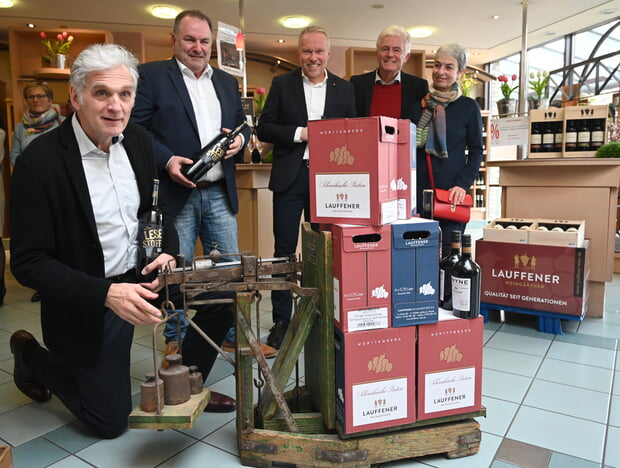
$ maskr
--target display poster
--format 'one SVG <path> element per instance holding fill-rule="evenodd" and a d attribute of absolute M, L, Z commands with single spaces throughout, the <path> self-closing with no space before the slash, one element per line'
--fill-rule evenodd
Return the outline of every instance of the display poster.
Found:
<path fill-rule="evenodd" d="M 490 127 L 491 137 L 491 146 L 509 146 L 518 145 L 528 147 L 529 127 L 529 116 L 522 116 L 520 117 L 507 117 L 492 119 Z"/>
<path fill-rule="evenodd" d="M 218 60 L 218 68 L 236 76 L 243 76 L 243 61 L 241 56 L 242 52 L 236 49 L 236 37 L 240 29 L 222 22 L 218 22 L 218 31 L 216 44 Z"/>

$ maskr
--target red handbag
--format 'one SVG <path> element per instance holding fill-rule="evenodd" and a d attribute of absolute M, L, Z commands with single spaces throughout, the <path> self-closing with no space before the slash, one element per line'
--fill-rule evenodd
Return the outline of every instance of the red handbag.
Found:
<path fill-rule="evenodd" d="M 427 163 L 431 187 L 434 191 L 433 206 L 433 214 L 434 218 L 454 221 L 464 223 L 469 222 L 471 215 L 471 208 L 473 205 L 473 200 L 470 194 L 466 194 L 463 200 L 458 204 L 449 201 L 449 190 L 435 189 L 431 162 L 429 153 L 426 153 Z"/>

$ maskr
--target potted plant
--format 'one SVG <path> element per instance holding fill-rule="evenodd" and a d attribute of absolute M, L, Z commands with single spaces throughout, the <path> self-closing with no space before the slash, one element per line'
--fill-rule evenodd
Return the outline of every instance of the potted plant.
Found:
<path fill-rule="evenodd" d="M 620 158 L 620 142 L 615 141 L 609 142 L 601 146 L 595 153 L 595 157 L 600 158 Z"/>
<path fill-rule="evenodd" d="M 498 101 L 497 100 L 498 111 L 499 115 L 512 114 L 516 113 L 516 105 L 517 101 L 511 98 L 512 92 L 518 89 L 519 85 L 512 86 L 509 82 L 509 77 L 506 75 L 501 75 L 497 78 L 501 84 L 500 89 L 504 98 Z M 519 77 L 514 73 L 511 77 L 511 81 L 514 83 Z"/>
<path fill-rule="evenodd" d="M 549 72 L 545 70 L 540 72 L 540 70 L 535 73 L 530 72 L 529 89 L 535 92 L 536 99 L 530 99 L 530 107 L 534 109 L 539 108 L 544 108 L 548 107 L 547 89 L 549 82 Z"/>
<path fill-rule="evenodd" d="M 476 76 L 472 73 L 465 73 L 462 77 L 460 82 L 462 94 L 467 97 L 471 97 L 471 92 L 477 81 Z"/>
<path fill-rule="evenodd" d="M 74 37 L 65 31 L 56 35 L 56 40 L 48 39 L 45 32 L 40 32 L 41 41 L 46 51 L 46 55 L 42 56 L 42 64 L 56 68 L 65 68 L 67 64 L 66 61 L 67 54 L 74 39 Z"/>

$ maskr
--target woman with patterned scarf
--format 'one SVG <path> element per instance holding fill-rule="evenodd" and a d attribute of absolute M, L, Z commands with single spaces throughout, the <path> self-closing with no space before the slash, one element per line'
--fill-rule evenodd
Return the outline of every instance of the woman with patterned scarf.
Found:
<path fill-rule="evenodd" d="M 57 127 L 64 118 L 60 116 L 58 106 L 53 104 L 53 93 L 51 89 L 43 83 L 33 83 L 26 86 L 23 91 L 24 98 L 27 104 L 27 108 L 22 117 L 22 121 L 17 124 L 14 131 L 10 155 L 11 163 L 14 165 L 17 158 L 23 151 L 29 143 L 42 134 Z"/>
<path fill-rule="evenodd" d="M 417 124 L 416 144 L 417 148 L 417 213 L 422 212 L 422 190 L 431 188 L 426 154 L 430 154 L 431 165 L 436 188 L 449 190 L 451 202 L 459 203 L 463 200 L 477 176 L 483 158 L 482 135 L 482 123 L 479 105 L 472 99 L 462 95 L 458 81 L 464 72 L 467 61 L 467 53 L 461 45 L 455 43 L 442 46 L 436 52 L 432 75 L 432 82 L 429 93 L 421 102 L 421 116 Z M 450 252 L 451 234 L 454 229 L 464 232 L 466 224 L 447 220 L 439 220 L 442 231 L 442 257 Z"/>
<path fill-rule="evenodd" d="M 43 83 L 35 82 L 26 86 L 22 92 L 28 108 L 23 114 L 22 121 L 17 124 L 14 130 L 10 155 L 10 161 L 14 165 L 17 158 L 30 143 L 36 138 L 46 132 L 58 127 L 64 118 L 60 116 L 59 107 L 53 104 L 53 92 L 48 86 Z M 39 301 L 39 293 L 35 292 L 31 297 L 31 301 L 35 302 Z"/>

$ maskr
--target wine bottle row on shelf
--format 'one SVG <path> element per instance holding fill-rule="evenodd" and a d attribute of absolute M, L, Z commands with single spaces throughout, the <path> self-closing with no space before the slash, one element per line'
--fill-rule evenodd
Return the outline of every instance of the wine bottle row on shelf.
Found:
<path fill-rule="evenodd" d="M 566 151 L 596 151 L 604 144 L 604 133 L 605 123 L 604 119 L 575 119 L 573 120 L 567 120 L 566 125 L 566 144 L 565 142 Z"/>
<path fill-rule="evenodd" d="M 484 208 L 485 206 L 485 199 L 483 194 L 479 193 L 475 194 L 474 205 L 477 208 Z"/>

